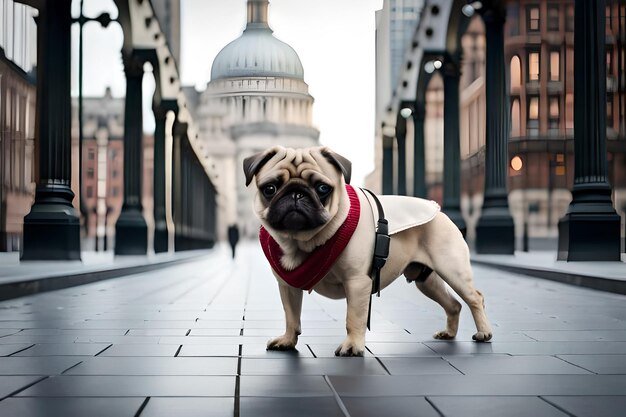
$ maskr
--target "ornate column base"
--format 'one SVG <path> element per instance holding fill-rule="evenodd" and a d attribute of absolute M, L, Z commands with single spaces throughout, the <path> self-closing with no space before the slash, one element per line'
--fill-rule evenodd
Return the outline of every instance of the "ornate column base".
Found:
<path fill-rule="evenodd" d="M 611 200 L 611 189 L 606 185 L 585 184 L 584 188 L 573 187 L 573 198 L 567 213 L 559 222 L 558 260 L 573 261 L 620 261 L 621 253 L 621 239 L 620 235 L 621 221 L 620 217 L 613 208 Z"/>
<path fill-rule="evenodd" d="M 147 225 L 141 211 L 135 208 L 127 208 L 122 210 L 115 227 L 116 231 L 115 242 L 115 255 L 146 255 L 148 243 L 147 240 Z"/>
<path fill-rule="evenodd" d="M 515 244 L 514 222 L 512 217 L 509 212 L 508 207 L 494 207 L 485 209 L 484 208 L 476 227 L 476 240 L 475 244 L 476 252 L 480 254 L 514 254 Z"/>
<path fill-rule="evenodd" d="M 74 196 L 69 186 L 60 185 L 37 187 L 35 201 L 29 214 L 24 217 L 22 254 L 20 260 L 81 260 L 80 237 L 80 221 L 75 209 L 70 203 Z"/>

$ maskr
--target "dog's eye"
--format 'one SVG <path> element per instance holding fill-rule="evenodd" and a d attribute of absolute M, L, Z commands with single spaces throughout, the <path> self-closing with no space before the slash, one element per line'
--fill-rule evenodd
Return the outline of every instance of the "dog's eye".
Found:
<path fill-rule="evenodd" d="M 333 188 L 326 184 L 322 183 L 318 183 L 315 188 L 315 189 L 317 193 L 320 197 L 324 197 L 329 194 L 332 190 L 332 189 Z"/>
<path fill-rule="evenodd" d="M 272 197 L 276 194 L 277 190 L 276 186 L 273 184 L 269 184 L 262 187 L 262 191 L 263 195 L 267 198 L 271 198 Z"/>

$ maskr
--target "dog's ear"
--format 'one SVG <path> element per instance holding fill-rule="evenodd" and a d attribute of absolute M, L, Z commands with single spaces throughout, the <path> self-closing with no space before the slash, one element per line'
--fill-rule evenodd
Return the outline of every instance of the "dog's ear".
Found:
<path fill-rule="evenodd" d="M 345 179 L 346 184 L 349 184 L 351 179 L 351 162 L 344 157 L 334 152 L 327 148 L 322 150 L 322 154 L 327 160 L 338 168 L 342 172 Z"/>
<path fill-rule="evenodd" d="M 261 152 L 249 157 L 245 158 L 243 162 L 243 168 L 246 180 L 246 187 L 250 184 L 253 178 L 258 172 L 277 152 L 274 148 L 272 150 Z"/>

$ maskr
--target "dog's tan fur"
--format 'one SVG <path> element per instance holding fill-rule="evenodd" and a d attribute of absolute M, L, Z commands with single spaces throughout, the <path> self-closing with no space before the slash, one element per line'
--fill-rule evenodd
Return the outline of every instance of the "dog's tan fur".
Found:
<path fill-rule="evenodd" d="M 434 271 L 426 281 L 415 284 L 423 293 L 444 307 L 447 317 L 446 328 L 433 334 L 436 339 L 453 339 L 457 333 L 461 304 L 447 290 L 444 281 L 468 304 L 478 330 L 472 338 L 477 341 L 489 341 L 492 336 L 491 326 L 485 314 L 483 295 L 474 287 L 468 247 L 459 230 L 445 214 L 440 212 L 429 222 L 392 235 L 389 256 L 381 274 L 381 289 L 401 275 L 412 279 L 421 271 L 418 264 L 427 265 Z M 324 207 L 328 214 L 329 221 L 313 230 L 294 232 L 274 230 L 266 221 L 269 204 L 257 193 L 254 204 L 256 215 L 284 252 L 281 264 L 288 271 L 300 265 L 310 252 L 333 236 L 348 215 L 349 203 L 344 180 L 346 160 L 324 147 L 297 149 L 274 147 L 243 162 L 248 181 L 254 176 L 258 185 L 267 183 L 268 178 L 281 178 L 282 187 L 297 180 L 312 188 L 316 182 L 323 181 L 333 185 L 332 195 Z M 361 191 L 357 191 L 361 206 L 359 224 L 351 240 L 328 274 L 312 289 L 318 293 L 333 299 L 347 298 L 346 329 L 348 334 L 334 354 L 342 356 L 362 356 L 364 351 L 369 299 L 372 286 L 370 273 L 375 235 L 375 219 L 367 199 Z M 267 347 L 273 350 L 295 349 L 301 330 L 300 319 L 303 291 L 288 285 L 275 274 L 277 279 L 286 318 L 286 329 L 284 334 L 269 341 Z M 257 168 L 249 162 L 257 161 L 265 158 Z M 332 156 L 340 158 L 345 163 L 337 162 Z"/>

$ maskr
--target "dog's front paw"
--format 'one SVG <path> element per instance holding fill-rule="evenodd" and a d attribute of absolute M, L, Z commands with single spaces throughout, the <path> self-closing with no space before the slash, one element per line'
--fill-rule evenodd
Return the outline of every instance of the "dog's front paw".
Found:
<path fill-rule="evenodd" d="M 480 331 L 473 335 L 472 339 L 477 342 L 485 342 L 489 341 L 492 337 L 492 333 L 490 332 L 486 332 Z"/>
<path fill-rule="evenodd" d="M 435 333 L 433 336 L 434 339 L 443 340 L 451 340 L 455 338 L 456 334 L 448 330 L 443 330 Z"/>
<path fill-rule="evenodd" d="M 279 337 L 272 339 L 267 342 L 267 350 L 277 350 L 281 351 L 288 350 L 294 350 L 297 343 L 297 338 L 292 338 L 284 335 Z"/>
<path fill-rule="evenodd" d="M 338 346 L 338 347 L 335 351 L 335 356 L 350 357 L 363 357 L 365 348 L 364 343 L 357 343 L 350 339 L 351 338 L 346 338 L 342 344 Z"/>

